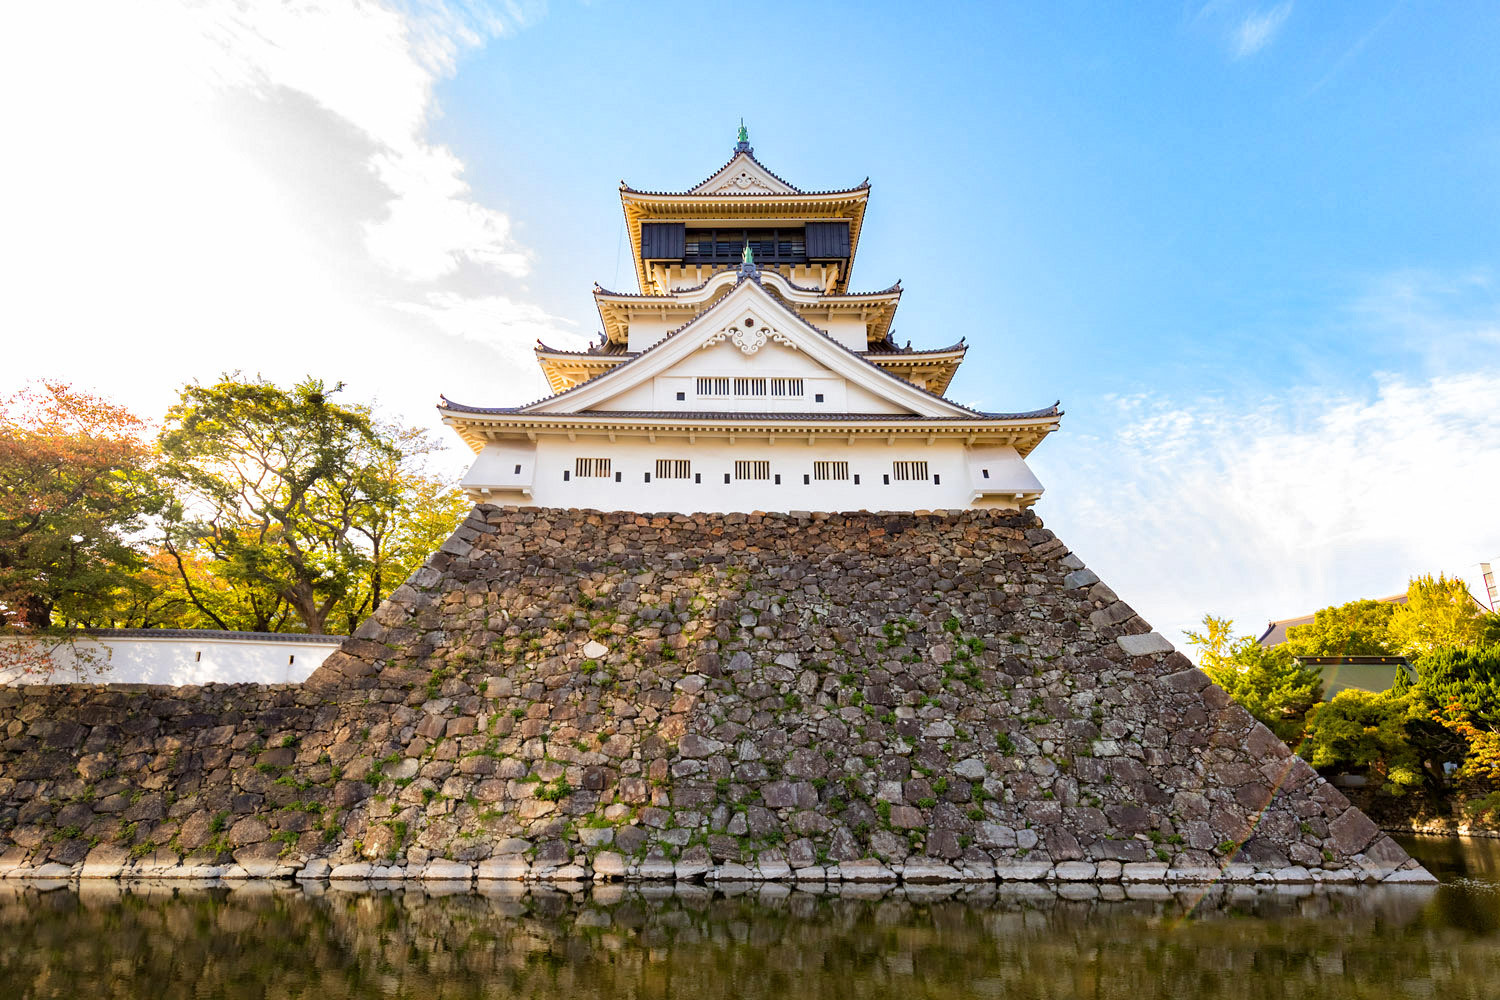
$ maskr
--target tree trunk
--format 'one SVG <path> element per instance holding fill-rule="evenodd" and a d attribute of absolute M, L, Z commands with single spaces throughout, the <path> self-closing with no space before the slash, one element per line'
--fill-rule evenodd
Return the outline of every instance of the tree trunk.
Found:
<path fill-rule="evenodd" d="M 37 594 L 31 594 L 24 597 L 20 603 L 21 607 L 21 616 L 24 626 L 31 629 L 46 629 L 52 625 L 52 602 Z"/>
<path fill-rule="evenodd" d="M 309 633 L 321 634 L 326 630 L 326 612 L 319 604 L 310 583 L 299 581 L 286 591 L 284 596 Z"/>

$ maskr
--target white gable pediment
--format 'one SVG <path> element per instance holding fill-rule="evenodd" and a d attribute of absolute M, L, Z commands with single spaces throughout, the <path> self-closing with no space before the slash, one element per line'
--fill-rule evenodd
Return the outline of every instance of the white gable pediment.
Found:
<path fill-rule="evenodd" d="M 738 153 L 718 172 L 690 192 L 692 194 L 796 194 L 796 189 L 777 178 L 747 153 Z"/>
<path fill-rule="evenodd" d="M 786 333 L 776 327 L 767 317 L 766 312 L 747 304 L 736 318 L 731 320 L 704 340 L 701 347 L 705 349 L 727 340 L 745 356 L 754 355 L 770 340 L 796 350 L 798 346 Z"/>
<path fill-rule="evenodd" d="M 710 353 L 729 362 L 733 370 L 722 374 L 746 374 L 773 356 L 782 359 L 795 355 L 797 368 L 815 369 L 848 382 L 852 397 L 871 400 L 870 412 L 897 412 L 937 418 L 973 416 L 972 411 L 920 390 L 903 379 L 882 370 L 807 323 L 788 306 L 753 280 L 744 280 L 698 317 L 635 359 L 586 384 L 524 408 L 532 413 L 568 413 L 599 408 L 604 404 L 641 396 L 630 390 L 648 385 L 659 376 L 681 373 L 707 374 L 700 359 Z"/>

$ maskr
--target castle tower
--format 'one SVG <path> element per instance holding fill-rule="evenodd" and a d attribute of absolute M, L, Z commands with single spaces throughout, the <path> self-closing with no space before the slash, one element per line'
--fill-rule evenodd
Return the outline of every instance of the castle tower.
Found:
<path fill-rule="evenodd" d="M 1024 459 L 1060 421 L 1058 406 L 1007 414 L 976 411 L 943 396 L 966 353 L 965 340 L 928 350 L 896 345 L 890 329 L 902 292 L 899 282 L 878 291 L 851 291 L 850 278 L 870 191 L 869 181 L 845 190 L 805 192 L 772 173 L 756 158 L 743 125 L 731 159 L 701 184 L 682 192 L 642 191 L 621 183 L 620 194 L 639 290 L 633 293 L 593 288 L 603 330 L 600 343 L 578 353 L 537 344 L 536 354 L 554 395 L 520 407 L 481 407 L 442 399 L 440 414 L 477 454 L 463 485 L 473 500 L 495 504 L 636 511 L 719 512 L 817 510 L 1022 509 L 1036 502 L 1043 490 Z"/>

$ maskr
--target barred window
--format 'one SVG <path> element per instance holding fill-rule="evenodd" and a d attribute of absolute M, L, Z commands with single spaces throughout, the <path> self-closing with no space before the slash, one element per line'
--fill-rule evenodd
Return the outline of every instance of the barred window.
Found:
<path fill-rule="evenodd" d="M 776 397 L 799 397 L 804 394 L 803 379 L 799 378 L 770 378 L 770 395 Z"/>
<path fill-rule="evenodd" d="M 579 477 L 609 477 L 611 473 L 611 458 L 583 458 L 575 458 L 575 475 Z"/>
<path fill-rule="evenodd" d="M 893 465 L 893 478 L 898 481 L 909 481 L 926 480 L 928 476 L 928 463 L 924 461 L 895 461 Z"/>
<path fill-rule="evenodd" d="M 765 396 L 767 392 L 767 379 L 763 377 L 751 378 L 737 376 L 734 380 L 734 395 L 739 396 Z"/>
<path fill-rule="evenodd" d="M 741 460 L 735 462 L 734 478 L 742 480 L 766 480 L 771 478 L 769 461 Z"/>
<path fill-rule="evenodd" d="M 661 479 L 691 479 L 691 461 L 685 460 L 657 459 L 656 464 L 656 478 Z"/>
<path fill-rule="evenodd" d="M 848 461 L 814 461 L 813 478 L 817 480 L 846 480 L 850 478 Z"/>
<path fill-rule="evenodd" d="M 726 377 L 697 377 L 697 394 L 701 396 L 726 396 L 730 394 L 730 379 Z"/>

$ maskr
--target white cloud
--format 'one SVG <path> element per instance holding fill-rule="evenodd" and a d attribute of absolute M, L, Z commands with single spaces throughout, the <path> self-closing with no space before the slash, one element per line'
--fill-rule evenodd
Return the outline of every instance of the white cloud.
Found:
<path fill-rule="evenodd" d="M 1291 14 L 1294 5 L 1290 0 L 1269 8 L 1253 11 L 1242 18 L 1232 32 L 1231 42 L 1236 58 L 1245 58 L 1262 50 L 1273 41 Z"/>
<path fill-rule="evenodd" d="M 1174 642 L 1206 612 L 1233 616 L 1241 632 L 1258 633 L 1267 620 L 1305 613 L 1333 603 L 1401 591 L 1412 574 L 1438 570 L 1469 575 L 1473 565 L 1500 550 L 1500 369 L 1415 379 L 1385 376 L 1365 395 L 1294 387 L 1277 399 L 1240 405 L 1210 400 L 1186 404 L 1159 397 L 1114 398 L 1088 417 L 1094 425 L 1113 428 L 1103 435 L 1049 441 L 1033 460 L 1049 490 L 1040 510 L 1046 520 L 1120 595 Z"/>
<path fill-rule="evenodd" d="M 570 330 L 571 322 L 549 314 L 538 306 L 500 296 L 467 297 L 450 292 L 433 292 L 424 301 L 393 303 L 395 308 L 423 317 L 447 335 L 483 345 L 491 349 L 496 360 L 495 371 L 507 373 L 505 390 L 512 403 L 539 398 L 550 391 L 536 364 L 532 349 L 537 340 L 562 350 L 580 350 L 588 346 L 588 339 Z M 480 399 L 455 396 L 460 402 L 484 404 Z"/>
<path fill-rule="evenodd" d="M 462 163 L 445 147 L 430 145 L 422 138 L 433 110 L 432 89 L 437 79 L 452 74 L 460 54 L 525 21 L 524 15 L 507 18 L 488 8 L 422 4 L 400 11 L 362 0 L 328 0 L 290 5 L 256 3 L 251 0 L 224 0 L 195 10 L 205 36 L 220 49 L 214 64 L 221 82 L 265 90 L 284 88 L 302 93 L 362 131 L 378 147 L 369 164 L 392 195 L 384 218 L 365 224 L 368 246 L 375 258 L 403 277 L 426 282 L 452 273 L 465 258 L 517 277 L 529 270 L 529 255 L 511 240 L 509 220 L 501 213 L 473 202 L 462 178 Z"/>
<path fill-rule="evenodd" d="M 402 151 L 388 150 L 373 158 L 375 173 L 394 195 L 383 219 L 365 224 L 366 244 L 374 258 L 405 278 L 420 281 L 432 281 L 453 273 L 465 259 L 514 277 L 524 277 L 530 269 L 531 254 L 511 240 L 509 219 L 502 213 L 484 207 L 468 199 L 468 187 L 461 179 L 462 163 L 446 148 L 418 145 Z"/>
<path fill-rule="evenodd" d="M 468 53 L 522 27 L 537 15 L 530 7 L 460 2 L 379 3 L 357 0 L 146 2 L 23 5 L 10 12 L 0 40 L 0 76 L 13 143 L 0 165 L 0 267 L 9 287 L 0 307 L 8 347 L 0 388 L 31 376 L 60 375 L 118 398 L 148 417 L 162 413 L 180 383 L 235 368 L 287 381 L 308 373 L 346 382 L 359 397 L 377 396 L 409 422 L 432 426 L 439 391 L 480 403 L 511 403 L 536 394 L 535 362 L 516 368 L 522 351 L 538 336 L 567 343 L 572 331 L 532 304 L 515 281 L 532 267 L 532 252 L 516 240 L 509 217 L 474 196 L 458 154 L 427 136 L 438 109 L 433 92 Z"/>

